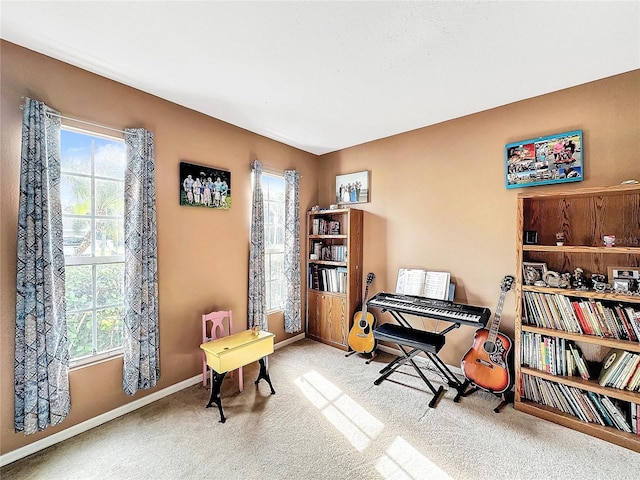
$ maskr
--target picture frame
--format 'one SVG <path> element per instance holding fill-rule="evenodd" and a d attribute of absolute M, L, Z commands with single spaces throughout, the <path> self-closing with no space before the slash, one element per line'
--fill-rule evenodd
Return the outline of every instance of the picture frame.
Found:
<path fill-rule="evenodd" d="M 184 206 L 197 207 L 211 209 L 218 209 L 227 210 L 231 208 L 231 172 L 223 169 L 181 161 L 179 167 L 179 205 Z"/>
<path fill-rule="evenodd" d="M 628 280 L 633 280 L 632 284 L 640 283 L 640 267 L 611 266 L 607 267 L 607 282 L 612 285 L 614 285 L 616 279 L 621 280 L 623 279 Z"/>
<path fill-rule="evenodd" d="M 509 189 L 541 185 L 581 181 L 584 179 L 583 134 L 582 129 L 558 134 L 510 143 L 505 146 L 505 174 L 506 188 Z"/>
<path fill-rule="evenodd" d="M 525 230 L 523 240 L 525 245 L 534 245 L 538 244 L 538 232 L 534 230 Z"/>
<path fill-rule="evenodd" d="M 370 202 L 369 171 L 362 171 L 353 173 L 340 175 L 336 175 L 335 194 L 336 203 L 342 205 L 346 204 L 365 203 Z"/>
<path fill-rule="evenodd" d="M 528 285 L 534 285 L 538 281 L 542 281 L 543 276 L 547 271 L 547 264 L 543 262 L 522 262 L 523 274 L 523 284 Z"/>

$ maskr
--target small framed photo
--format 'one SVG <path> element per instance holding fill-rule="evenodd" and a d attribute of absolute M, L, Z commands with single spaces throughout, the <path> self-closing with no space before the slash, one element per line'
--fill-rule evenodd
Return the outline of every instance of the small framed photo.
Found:
<path fill-rule="evenodd" d="M 180 162 L 179 173 L 180 178 L 179 193 L 179 201 L 181 206 L 189 206 L 206 208 L 211 209 L 229 209 L 231 206 L 231 172 L 213 167 L 193 164 L 185 162 Z"/>
<path fill-rule="evenodd" d="M 349 174 L 340 175 L 336 176 L 336 185 L 335 196 L 337 204 L 365 203 L 369 202 L 370 189 L 369 184 L 369 171 L 362 171 Z"/>
<path fill-rule="evenodd" d="M 635 284 L 640 282 L 640 267 L 622 267 L 610 266 L 607 270 L 608 275 L 607 279 L 609 284 L 614 285 L 616 279 L 623 280 L 631 280 L 630 284 Z"/>
<path fill-rule="evenodd" d="M 534 285 L 536 282 L 541 281 L 544 275 L 547 271 L 547 264 L 543 262 L 523 262 L 523 283 L 526 285 Z"/>
<path fill-rule="evenodd" d="M 536 245 L 538 242 L 538 232 L 534 230 L 525 230 L 524 233 L 524 244 L 527 245 Z"/>

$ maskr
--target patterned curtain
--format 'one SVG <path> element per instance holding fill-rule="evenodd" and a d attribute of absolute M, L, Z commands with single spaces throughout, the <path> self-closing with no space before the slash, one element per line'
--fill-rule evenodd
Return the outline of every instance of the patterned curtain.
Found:
<path fill-rule="evenodd" d="M 285 221 L 284 246 L 285 305 L 284 318 L 285 333 L 293 333 L 301 330 L 301 288 L 300 265 L 300 221 L 299 198 L 299 173 L 294 170 L 285 170 L 284 174 L 285 184 Z"/>
<path fill-rule="evenodd" d="M 23 108 L 22 141 L 17 249 L 17 288 L 15 346 L 15 407 L 14 428 L 16 432 L 23 431 L 27 435 L 61 423 L 70 412 L 69 367 L 65 291 L 65 273 L 60 195 L 60 154 L 59 150 L 60 120 L 58 116 L 49 117 L 47 113 L 56 113 L 40 102 L 27 98 Z"/>
<path fill-rule="evenodd" d="M 253 163 L 253 193 L 250 235 L 249 280 L 248 301 L 248 328 L 257 327 L 262 330 L 268 331 L 268 319 L 266 313 L 265 265 L 264 261 L 265 251 L 265 240 L 264 211 L 262 187 L 262 164 L 256 159 Z"/>
<path fill-rule="evenodd" d="M 159 358 L 157 246 L 154 141 L 153 132 L 141 129 L 126 129 L 125 141 L 127 156 L 127 164 L 125 178 L 125 275 L 124 287 L 125 292 L 123 344 L 124 350 L 123 388 L 126 394 L 133 395 L 140 389 L 148 389 L 155 386 L 160 377 Z"/>

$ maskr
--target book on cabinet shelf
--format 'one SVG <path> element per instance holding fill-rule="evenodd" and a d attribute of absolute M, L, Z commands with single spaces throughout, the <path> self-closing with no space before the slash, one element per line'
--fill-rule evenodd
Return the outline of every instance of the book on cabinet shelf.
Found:
<path fill-rule="evenodd" d="M 322 267 L 314 264 L 309 267 L 309 275 L 308 284 L 310 288 L 315 290 L 336 293 L 346 293 L 347 279 L 348 272 L 346 267 L 338 267 L 334 268 Z"/>
<path fill-rule="evenodd" d="M 340 235 L 341 230 L 341 226 L 340 221 L 336 220 L 321 218 L 317 217 L 312 220 L 312 235 Z"/>

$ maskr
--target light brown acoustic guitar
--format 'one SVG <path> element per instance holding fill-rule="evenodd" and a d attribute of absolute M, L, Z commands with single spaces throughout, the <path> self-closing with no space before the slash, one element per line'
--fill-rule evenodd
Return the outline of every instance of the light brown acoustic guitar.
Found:
<path fill-rule="evenodd" d="M 515 277 L 507 275 L 502 281 L 500 298 L 491 325 L 489 329 L 483 328 L 477 330 L 474 336 L 474 344 L 465 355 L 462 361 L 462 369 L 465 376 L 470 382 L 483 389 L 496 394 L 500 394 L 510 389 L 513 384 L 510 365 L 508 364 L 512 343 L 508 337 L 498 331 L 505 296 L 512 286 Z"/>
<path fill-rule="evenodd" d="M 364 296 L 362 310 L 355 314 L 353 324 L 348 337 L 348 343 L 351 349 L 359 353 L 372 353 L 376 348 L 377 342 L 372 334 L 375 327 L 376 320 L 372 313 L 367 311 L 367 300 L 369 288 L 376 274 L 370 273 L 367 275 L 365 295 Z"/>

